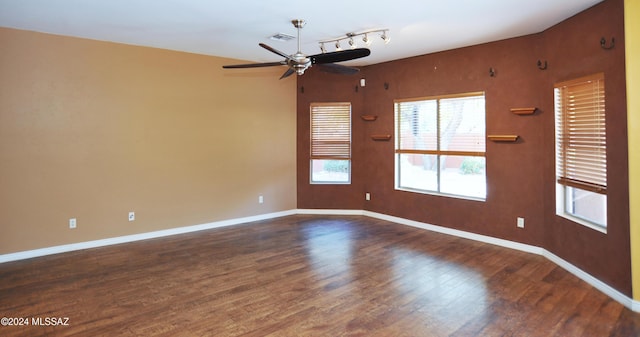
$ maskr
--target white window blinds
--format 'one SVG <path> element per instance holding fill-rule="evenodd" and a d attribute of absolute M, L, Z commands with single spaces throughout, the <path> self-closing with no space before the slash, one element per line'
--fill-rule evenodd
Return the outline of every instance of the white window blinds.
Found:
<path fill-rule="evenodd" d="M 594 75 L 556 84 L 555 88 L 556 124 L 557 180 L 560 184 L 606 195 L 607 182 L 605 107 L 605 96 L 604 73 Z"/>
<path fill-rule="evenodd" d="M 312 103 L 310 107 L 311 111 L 311 159 L 350 159 L 351 155 L 351 103 Z"/>

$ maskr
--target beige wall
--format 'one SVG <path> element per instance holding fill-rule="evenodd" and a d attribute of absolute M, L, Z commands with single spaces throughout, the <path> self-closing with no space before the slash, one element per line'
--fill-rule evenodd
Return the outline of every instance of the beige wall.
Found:
<path fill-rule="evenodd" d="M 278 80 L 282 69 L 222 70 L 220 65 L 235 61 L 213 57 L 7 29 L 0 29 L 0 227 L 0 254 L 191 225 L 293 209 L 296 205 L 295 164 L 296 79 Z M 68 219 L 77 217 L 78 229 L 68 229 Z M 128 211 L 136 211 L 136 222 L 127 222 Z M 258 204 L 258 195 L 264 195 L 265 204 Z"/>
<path fill-rule="evenodd" d="M 640 145 L 640 23 L 637 19 L 637 15 L 640 11 L 640 1 L 634 0 L 625 0 L 625 36 L 627 96 L 627 106 L 629 157 L 630 212 L 630 232 L 633 288 L 633 299 L 640 302 L 640 153 L 638 149 Z"/>

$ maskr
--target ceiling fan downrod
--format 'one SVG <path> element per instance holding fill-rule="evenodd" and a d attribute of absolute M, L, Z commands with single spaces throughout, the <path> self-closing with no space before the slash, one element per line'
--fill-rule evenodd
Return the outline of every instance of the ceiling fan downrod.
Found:
<path fill-rule="evenodd" d="M 297 52 L 293 55 L 291 60 L 289 60 L 289 66 L 294 69 L 297 75 L 303 75 L 306 69 L 311 66 L 311 61 L 306 55 L 301 52 L 301 28 L 305 27 L 306 21 L 299 19 L 295 19 L 291 21 L 293 25 L 297 28 L 297 46 L 298 44 Z"/>

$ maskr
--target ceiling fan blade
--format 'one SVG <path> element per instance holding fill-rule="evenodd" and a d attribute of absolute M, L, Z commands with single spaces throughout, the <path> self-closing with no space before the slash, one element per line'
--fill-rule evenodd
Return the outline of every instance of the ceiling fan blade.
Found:
<path fill-rule="evenodd" d="M 286 54 L 285 53 L 278 50 L 263 43 L 259 43 L 259 45 L 265 49 L 266 49 L 287 59 L 291 59 L 291 56 Z"/>
<path fill-rule="evenodd" d="M 288 77 L 296 72 L 291 68 L 290 68 L 279 78 L 282 79 Z"/>
<path fill-rule="evenodd" d="M 370 50 L 366 48 L 357 48 L 341 51 L 331 52 L 327 53 L 323 53 L 310 56 L 309 57 L 312 61 L 313 64 L 322 64 L 338 62 L 346 61 L 364 57 L 370 55 Z"/>
<path fill-rule="evenodd" d="M 355 74 L 359 72 L 359 68 L 350 67 L 337 64 L 329 63 L 325 63 L 327 64 L 318 64 L 318 67 L 321 71 L 329 73 L 338 74 L 350 75 Z"/>
<path fill-rule="evenodd" d="M 287 65 L 286 61 L 281 61 L 279 62 L 258 63 L 247 64 L 227 65 L 223 65 L 223 68 L 227 69 L 240 68 L 246 68 L 267 67 L 274 66 Z"/>

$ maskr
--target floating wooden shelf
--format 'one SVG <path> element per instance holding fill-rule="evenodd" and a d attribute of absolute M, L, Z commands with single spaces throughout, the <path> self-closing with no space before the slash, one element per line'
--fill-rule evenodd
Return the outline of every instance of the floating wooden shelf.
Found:
<path fill-rule="evenodd" d="M 376 120 L 378 116 L 374 115 L 361 115 L 361 119 L 365 121 L 374 121 Z"/>
<path fill-rule="evenodd" d="M 391 135 L 389 134 L 379 134 L 375 135 L 371 135 L 371 138 L 375 141 L 388 141 L 391 139 Z"/>
<path fill-rule="evenodd" d="M 528 107 L 526 108 L 511 108 L 510 111 L 515 114 L 522 115 L 530 115 L 534 113 L 537 109 L 536 107 Z"/>
<path fill-rule="evenodd" d="M 520 137 L 517 135 L 488 135 L 489 140 L 496 142 L 514 142 Z"/>

